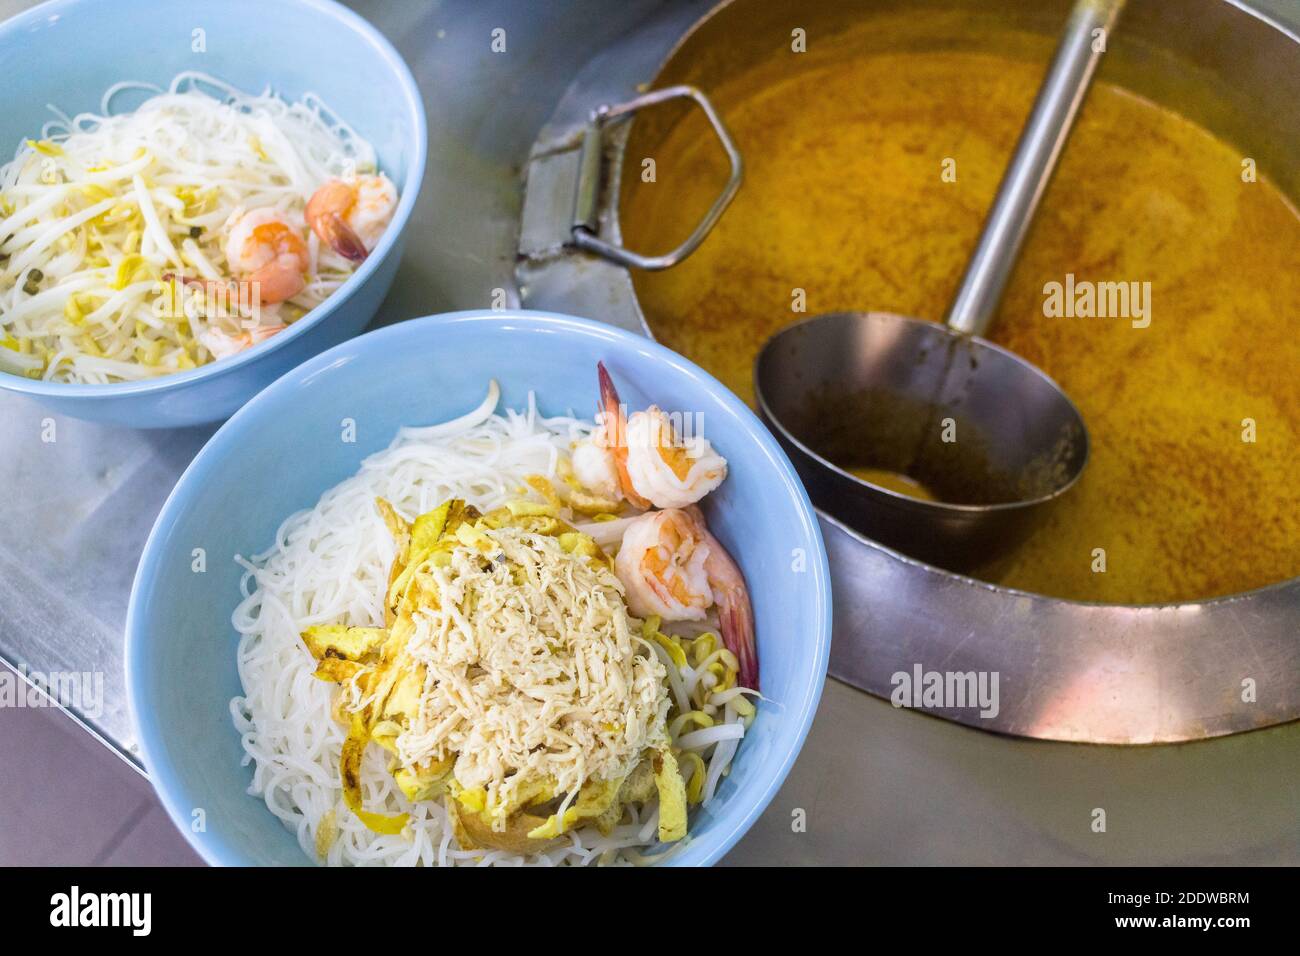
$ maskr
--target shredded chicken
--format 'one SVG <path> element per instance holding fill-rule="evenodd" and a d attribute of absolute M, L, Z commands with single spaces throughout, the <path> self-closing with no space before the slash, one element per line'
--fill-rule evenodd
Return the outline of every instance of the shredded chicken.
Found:
<path fill-rule="evenodd" d="M 605 563 L 566 551 L 556 538 L 507 527 L 485 532 L 490 541 L 455 548 L 447 565 L 429 568 L 431 599 L 422 600 L 404 656 L 424 667 L 425 678 L 418 711 L 396 742 L 398 756 L 406 767 L 454 756 L 454 776 L 462 788 L 484 788 L 488 810 L 516 805 L 522 789 L 545 781 L 555 794 L 575 794 L 588 779 L 619 780 L 637 765 L 647 748 L 667 747 L 666 717 L 669 707 L 664 665 L 630 622 L 621 584 Z"/>

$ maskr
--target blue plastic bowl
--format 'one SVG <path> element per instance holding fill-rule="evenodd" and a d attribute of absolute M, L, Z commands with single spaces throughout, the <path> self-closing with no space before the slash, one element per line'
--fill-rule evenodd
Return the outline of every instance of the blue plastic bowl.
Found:
<path fill-rule="evenodd" d="M 5 63 L 5 106 L 0 112 L 0 155 L 9 158 L 22 139 L 35 136 L 51 117 L 47 103 L 70 113 L 99 110 L 102 93 L 117 81 L 137 80 L 164 87 L 184 70 L 202 70 L 247 91 L 260 91 L 268 86 L 291 101 L 313 91 L 375 147 L 380 165 L 402 193 L 392 224 L 372 254 L 332 297 L 283 332 L 231 358 L 195 369 L 146 381 L 93 386 L 44 382 L 0 372 L 0 387 L 28 395 L 52 409 L 79 418 L 134 427 L 176 427 L 224 419 L 270 382 L 310 357 L 360 332 L 378 310 L 399 265 L 405 230 L 423 177 L 427 144 L 425 112 L 414 78 L 393 46 L 363 18 L 330 0 L 112 0 L 52 0 L 0 24 L 0 62 Z"/>
<path fill-rule="evenodd" d="M 206 861 L 226 865 L 300 865 L 309 862 L 292 834 L 247 789 L 252 779 L 227 705 L 241 690 L 236 667 L 237 638 L 229 618 L 240 597 L 235 556 L 265 551 L 284 517 L 315 504 L 323 492 L 356 472 L 364 457 L 387 446 L 401 426 L 445 421 L 478 406 L 490 377 L 500 381 L 505 406 L 522 408 L 533 389 L 543 414 L 591 414 L 596 404 L 596 361 L 604 360 L 630 408 L 656 403 L 667 409 L 702 414 L 702 429 L 729 462 L 730 476 L 705 502 L 709 525 L 742 566 L 754 604 L 764 702 L 715 801 L 694 815 L 688 844 L 672 861 L 679 865 L 712 864 L 730 848 L 770 802 L 792 765 L 814 717 L 826 674 L 831 631 L 831 597 L 826 556 L 814 512 L 789 460 L 751 411 L 707 372 L 647 339 L 594 322 L 546 313 L 463 312 L 414 320 L 365 334 L 309 361 L 268 387 L 218 430 L 182 477 L 158 517 L 138 569 L 128 611 L 126 659 L 130 705 L 148 774 L 172 819 Z M 191 571 L 195 548 L 206 550 L 206 572 Z M 344 419 L 355 422 L 355 444 L 341 440 Z"/>

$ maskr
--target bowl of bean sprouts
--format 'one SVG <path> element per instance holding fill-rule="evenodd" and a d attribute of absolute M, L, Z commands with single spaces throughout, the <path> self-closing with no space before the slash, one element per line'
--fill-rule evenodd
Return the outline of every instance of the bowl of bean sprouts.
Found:
<path fill-rule="evenodd" d="M 152 0 L 53 0 L 0 24 L 0 45 L 14 86 L 0 121 L 0 317 L 0 386 L 69 416 L 132 427 L 179 427 L 223 419 L 290 368 L 356 334 L 375 316 L 394 278 L 426 161 L 426 121 L 416 82 L 395 48 L 365 20 L 330 0 L 229 0 L 178 5 Z"/>

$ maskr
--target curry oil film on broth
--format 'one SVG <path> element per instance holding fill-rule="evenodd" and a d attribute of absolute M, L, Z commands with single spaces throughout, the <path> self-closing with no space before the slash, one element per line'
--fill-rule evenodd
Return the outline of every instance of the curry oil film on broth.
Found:
<path fill-rule="evenodd" d="M 977 570 L 977 576 L 1013 588 L 1078 600 L 1144 604 L 1194 600 L 1259 588 L 1300 574 L 1300 491 L 1292 479 L 1299 438 L 1293 409 L 1300 406 L 1300 346 L 1284 320 L 1300 299 L 1300 216 L 1290 198 L 1234 148 L 1181 116 L 1103 79 L 1091 90 L 1027 239 L 991 333 L 994 341 L 1044 370 L 1075 400 L 1093 438 L 1087 473 L 1013 557 Z M 653 334 L 705 367 L 751 402 L 753 358 L 766 336 L 811 314 L 872 306 L 929 319 L 942 317 L 1043 72 L 1014 32 L 967 33 L 955 49 L 925 49 L 927 30 L 944 33 L 943 13 L 919 10 L 795 39 L 804 51 L 740 49 L 717 64 L 683 58 L 666 72 L 705 82 L 746 161 L 746 184 L 699 251 L 674 269 L 631 275 Z M 641 248 L 664 247 L 706 206 L 724 175 L 724 159 L 694 117 L 637 124 L 627 148 L 628 166 L 654 156 L 657 182 L 626 174 L 620 220 L 627 244 Z M 1109 554 L 1106 573 L 1093 572 L 1090 554 L 1100 546 Z M 1242 441 L 1243 420 L 1249 417 L 1268 440 Z"/>

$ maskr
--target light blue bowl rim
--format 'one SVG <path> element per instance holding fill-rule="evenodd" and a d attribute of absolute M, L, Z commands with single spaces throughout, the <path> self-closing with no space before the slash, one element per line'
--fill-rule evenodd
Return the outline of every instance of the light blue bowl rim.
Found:
<path fill-rule="evenodd" d="M 169 768 L 159 765 L 154 756 L 163 752 L 161 725 L 139 713 L 140 680 L 147 665 L 139 634 L 143 583 L 155 578 L 162 559 L 160 545 L 225 456 L 237 452 L 245 420 L 253 416 L 259 403 L 291 392 L 306 380 L 366 350 L 431 333 L 437 327 L 469 322 L 505 332 L 519 330 L 578 335 L 631 344 L 654 361 L 666 363 L 719 397 L 726 407 L 745 422 L 787 487 L 805 532 L 815 544 L 815 560 L 810 563 L 812 586 L 823 613 L 805 639 L 814 662 L 803 687 L 795 687 L 787 706 L 798 722 L 794 742 L 763 791 L 735 820 L 719 819 L 727 828 L 711 838 L 713 844 L 699 864 L 709 866 L 729 851 L 775 797 L 803 746 L 819 704 L 827 673 L 832 623 L 832 604 L 829 565 L 818 521 L 812 505 L 787 456 L 752 411 L 712 375 L 651 339 L 595 321 L 549 312 L 525 310 L 486 311 L 474 310 L 426 316 L 368 332 L 323 352 L 280 377 L 223 424 L 185 470 L 163 506 L 146 543 L 130 595 L 126 624 L 126 674 L 129 710 L 146 770 L 170 818 L 198 853 L 211 865 L 236 866 L 244 863 L 224 846 L 214 846 L 189 827 L 189 812 L 177 799 L 183 785 Z M 250 808 L 260 809 L 260 804 L 250 795 Z"/>
<path fill-rule="evenodd" d="M 333 0 L 276 0 L 304 7 L 304 16 L 320 15 L 330 17 L 361 35 L 398 78 L 407 105 L 416 121 L 414 150 L 394 216 L 379 243 L 357 270 L 325 301 L 278 334 L 231 357 L 189 370 L 145 380 L 97 385 L 41 381 L 0 371 L 0 388 L 24 394 L 74 399 L 158 394 L 199 381 L 220 378 L 285 345 L 326 318 L 347 301 L 388 256 L 402 234 L 414 208 L 424 176 L 427 152 L 427 119 L 417 83 L 403 57 L 383 35 L 363 17 Z M 18 39 L 13 35 L 37 22 L 103 0 L 50 0 L 0 23 L 0 46 Z"/>

